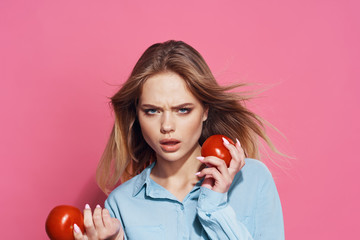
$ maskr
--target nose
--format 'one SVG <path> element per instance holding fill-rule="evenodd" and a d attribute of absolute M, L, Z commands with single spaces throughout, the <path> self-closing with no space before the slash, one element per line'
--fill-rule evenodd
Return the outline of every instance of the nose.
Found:
<path fill-rule="evenodd" d="M 175 121 L 174 119 L 169 112 L 164 112 L 163 116 L 162 114 L 161 125 L 160 132 L 164 134 L 169 133 L 175 131 Z"/>

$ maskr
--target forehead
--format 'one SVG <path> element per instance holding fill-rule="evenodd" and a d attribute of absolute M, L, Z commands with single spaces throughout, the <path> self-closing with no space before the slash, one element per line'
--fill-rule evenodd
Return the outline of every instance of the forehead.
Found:
<path fill-rule="evenodd" d="M 187 102 L 197 103 L 199 102 L 195 97 L 188 89 L 185 82 L 182 77 L 175 73 L 171 72 L 163 72 L 155 75 L 146 80 L 144 84 L 142 89 L 142 93 L 140 97 L 140 102 L 143 103 L 159 105 L 166 104 L 181 104 Z"/>

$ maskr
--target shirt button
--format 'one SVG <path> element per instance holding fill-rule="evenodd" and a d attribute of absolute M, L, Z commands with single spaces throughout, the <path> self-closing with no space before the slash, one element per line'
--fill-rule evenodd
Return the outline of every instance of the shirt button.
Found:
<path fill-rule="evenodd" d="M 184 210 L 184 206 L 182 204 L 181 206 L 181 210 Z"/>

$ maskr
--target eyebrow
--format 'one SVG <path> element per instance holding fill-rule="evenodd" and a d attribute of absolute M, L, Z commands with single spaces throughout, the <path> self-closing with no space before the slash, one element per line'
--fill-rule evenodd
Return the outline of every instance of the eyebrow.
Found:
<path fill-rule="evenodd" d="M 180 109 L 186 107 L 192 107 L 195 105 L 192 103 L 184 103 L 182 104 L 181 104 L 171 107 L 171 109 Z M 141 106 L 139 107 L 144 108 L 148 108 L 163 109 L 160 107 L 155 105 L 149 104 L 141 104 Z"/>

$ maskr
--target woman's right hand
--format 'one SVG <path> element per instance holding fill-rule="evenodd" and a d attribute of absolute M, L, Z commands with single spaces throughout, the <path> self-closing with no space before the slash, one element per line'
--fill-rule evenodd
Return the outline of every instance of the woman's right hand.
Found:
<path fill-rule="evenodd" d="M 84 211 L 84 221 L 85 231 L 84 235 L 76 224 L 74 226 L 74 236 L 76 240 L 104 240 L 102 239 L 111 240 L 124 240 L 124 233 L 119 220 L 111 217 L 109 212 L 106 208 L 102 209 L 98 204 L 96 207 L 93 214 L 88 204 L 86 204 Z"/>

